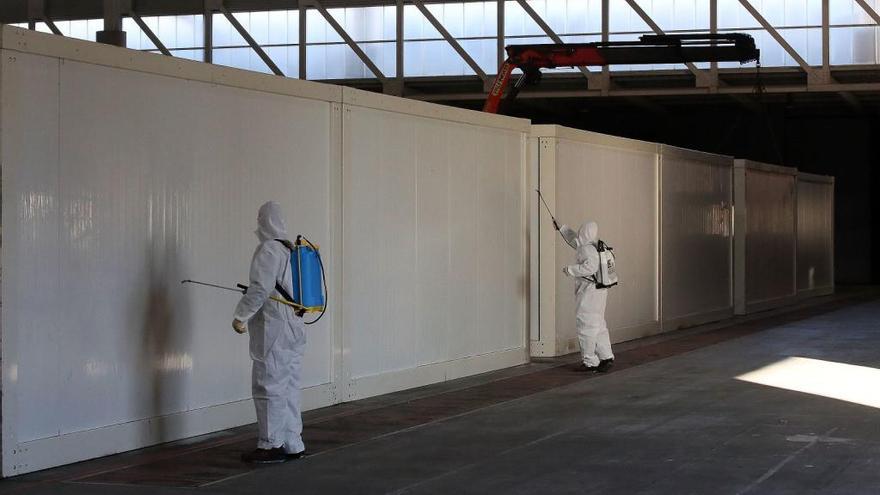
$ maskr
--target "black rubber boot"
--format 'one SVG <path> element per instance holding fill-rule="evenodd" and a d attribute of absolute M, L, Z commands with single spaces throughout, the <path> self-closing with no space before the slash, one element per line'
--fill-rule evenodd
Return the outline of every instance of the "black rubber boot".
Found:
<path fill-rule="evenodd" d="M 601 360 L 599 365 L 597 367 L 597 371 L 601 373 L 603 373 L 607 372 L 613 367 L 614 359 L 610 358 L 611 359 Z"/>
<path fill-rule="evenodd" d="M 280 448 L 266 449 L 256 449 L 253 451 L 248 453 L 242 454 L 242 461 L 255 464 L 265 464 L 282 463 L 288 460 L 288 457 L 285 453 L 283 448 L 279 447 Z"/>
<path fill-rule="evenodd" d="M 577 371 L 581 372 L 592 373 L 590 374 L 598 373 L 599 371 L 599 366 L 588 366 L 582 363 L 577 369 Z"/>

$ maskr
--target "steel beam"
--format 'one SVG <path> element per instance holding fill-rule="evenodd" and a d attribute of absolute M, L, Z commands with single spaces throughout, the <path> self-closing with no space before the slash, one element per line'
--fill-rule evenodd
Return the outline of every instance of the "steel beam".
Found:
<path fill-rule="evenodd" d="M 131 10 L 131 0 L 104 0 L 104 10 L 103 14 L 104 22 L 104 29 L 96 33 L 96 41 L 100 43 L 108 44 L 122 47 L 126 47 L 126 33 L 123 29 L 122 24 L 122 16 Z"/>
<path fill-rule="evenodd" d="M 63 34 L 57 26 L 46 14 L 44 0 L 28 0 L 27 8 L 28 16 L 28 28 L 31 30 L 36 30 L 37 21 L 41 21 L 45 23 L 52 33 L 59 36 L 63 36 Z"/>
<path fill-rule="evenodd" d="M 203 51 L 203 61 L 206 63 L 213 63 L 213 12 L 208 9 L 206 4 L 206 8 L 203 14 L 203 26 L 204 24 L 203 41 L 204 48 Z"/>
<path fill-rule="evenodd" d="M 822 71 L 830 78 L 830 0 L 821 0 L 821 5 L 822 25 L 821 29 L 822 37 Z"/>
<path fill-rule="evenodd" d="M 517 2 L 520 6 L 545 33 L 557 44 L 564 44 L 564 42 L 555 32 L 525 0 L 517 0 Z M 585 77 L 589 77 L 591 72 L 586 66 L 579 66 L 578 68 Z"/>
<path fill-rule="evenodd" d="M 345 42 L 383 85 L 387 84 L 388 80 L 378 67 L 373 62 L 337 21 L 322 5 L 318 0 L 308 0 L 312 7 L 314 7 Z"/>
<path fill-rule="evenodd" d="M 647 13 L 635 0 L 626 0 L 627 3 L 646 24 L 658 35 L 664 35 L 666 34 Z M 703 76 L 702 72 L 692 63 L 688 62 L 685 64 L 690 72 L 694 75 L 699 86 Z"/>
<path fill-rule="evenodd" d="M 52 33 L 59 36 L 63 36 L 63 34 L 57 26 L 51 19 L 45 18 L 44 17 L 43 21 L 49 28 Z"/>
<path fill-rule="evenodd" d="M 220 11 L 230 23 L 270 69 L 275 75 L 284 76 L 283 72 L 280 69 L 263 49 L 225 6 L 221 6 Z"/>
<path fill-rule="evenodd" d="M 713 92 L 706 88 L 634 89 L 615 89 L 604 91 L 587 89 L 583 90 L 564 90 L 560 91 L 548 90 L 538 90 L 520 93 L 518 99 L 545 98 L 578 98 L 585 97 L 596 98 L 609 96 L 614 97 L 630 97 L 695 96 L 706 96 L 715 94 L 734 95 L 754 95 L 754 88 L 741 86 L 723 86 Z M 766 94 L 812 93 L 871 92 L 880 92 L 880 83 L 836 83 L 811 85 L 791 85 L 769 86 L 764 90 Z M 427 101 L 454 101 L 471 100 L 477 101 L 485 99 L 484 93 L 434 93 L 413 95 L 409 98 Z"/>
<path fill-rule="evenodd" d="M 300 80 L 307 80 L 307 17 L 308 5 L 306 0 L 298 0 L 298 51 L 299 55 L 298 60 L 298 74 Z"/>
<path fill-rule="evenodd" d="M 412 0 L 413 3 L 425 17 L 443 37 L 480 78 L 481 78 L 486 85 L 490 84 L 490 80 L 486 74 L 476 62 L 463 48 L 458 42 L 429 10 L 425 6 L 422 0 Z"/>
<path fill-rule="evenodd" d="M 496 65 L 500 68 L 506 59 L 505 24 L 505 0 L 496 0 L 496 12 L 497 16 L 496 21 L 497 61 Z"/>
<path fill-rule="evenodd" d="M 405 53 L 404 11 L 404 0 L 397 0 L 396 5 L 396 15 L 395 19 L 396 23 L 396 38 L 395 42 L 396 50 L 396 75 L 400 84 L 403 84 L 405 75 L 405 61 L 404 57 Z"/>
<path fill-rule="evenodd" d="M 718 34 L 718 0 L 709 0 L 710 28 L 710 34 Z M 718 72 L 718 61 L 714 61 L 710 63 L 710 81 L 712 86 L 717 87 L 719 83 Z"/>
<path fill-rule="evenodd" d="M 173 56 L 172 54 L 153 31 L 149 27 L 138 14 L 132 11 L 129 15 L 162 54 L 168 56 Z"/>
<path fill-rule="evenodd" d="M 880 15 L 864 0 L 855 0 L 877 24 L 880 24 Z"/>
<path fill-rule="evenodd" d="M 749 0 L 739 0 L 740 3 L 752 16 L 783 48 L 798 64 L 804 72 L 808 74 L 812 72 L 812 68 L 781 35 L 754 7 Z"/>

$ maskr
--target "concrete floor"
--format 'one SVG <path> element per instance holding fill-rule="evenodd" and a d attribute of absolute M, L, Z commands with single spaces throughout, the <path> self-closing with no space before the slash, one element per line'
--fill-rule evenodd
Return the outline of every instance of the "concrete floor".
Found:
<path fill-rule="evenodd" d="M 484 493 L 754 494 L 873 494 L 880 493 L 880 409 L 842 400 L 737 380 L 738 376 L 793 357 L 809 358 L 820 374 L 800 385 L 788 378 L 779 385 L 811 386 L 829 375 L 843 387 L 854 384 L 855 400 L 876 399 L 880 384 L 880 301 L 875 300 L 781 325 L 735 339 L 584 380 L 314 455 L 285 465 L 263 468 L 195 489 L 106 485 L 24 477 L 0 482 L 0 493 L 56 494 L 301 493 Z M 839 375 L 824 371 L 829 362 L 856 366 L 833 367 Z"/>

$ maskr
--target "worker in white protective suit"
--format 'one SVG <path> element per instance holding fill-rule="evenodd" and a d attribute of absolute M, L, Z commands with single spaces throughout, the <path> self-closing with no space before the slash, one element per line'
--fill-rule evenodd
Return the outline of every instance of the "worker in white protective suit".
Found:
<path fill-rule="evenodd" d="M 582 369 L 589 372 L 606 372 L 612 365 L 614 360 L 609 335 L 604 316 L 608 289 L 597 289 L 595 276 L 600 267 L 600 259 L 596 245 L 598 241 L 598 225 L 592 221 L 586 221 L 577 232 L 565 225 L 559 227 L 560 233 L 569 245 L 576 250 L 576 263 L 563 267 L 563 273 L 576 279 L 576 330 L 582 354 Z"/>
<path fill-rule="evenodd" d="M 250 355 L 252 359 L 252 391 L 259 431 L 257 449 L 241 456 L 246 462 L 261 463 L 274 463 L 302 457 L 305 449 L 301 436 L 302 428 L 300 390 L 301 368 L 306 342 L 302 313 L 289 306 L 270 300 L 270 296 L 282 297 L 276 289 L 277 283 L 289 294 L 293 294 L 290 258 L 291 252 L 279 239 L 287 239 L 288 235 L 279 203 L 267 202 L 260 207 L 257 220 L 258 228 L 255 232 L 260 242 L 256 249 L 250 266 L 249 287 L 235 309 L 233 327 L 237 333 L 246 333 L 249 321 L 250 333 Z"/>

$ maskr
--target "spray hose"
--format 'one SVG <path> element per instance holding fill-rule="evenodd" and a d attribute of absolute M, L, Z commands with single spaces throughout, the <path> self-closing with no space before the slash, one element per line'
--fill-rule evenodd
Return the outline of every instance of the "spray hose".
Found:
<path fill-rule="evenodd" d="M 314 321 L 304 322 L 307 325 L 312 325 L 319 321 L 326 313 L 329 300 L 329 295 L 327 287 L 325 270 L 321 256 L 313 243 L 303 236 L 297 236 L 297 246 L 302 245 L 300 239 L 304 240 L 309 245 L 315 249 L 321 270 L 322 280 L 324 292 L 324 303 L 320 315 Z M 183 285 L 188 283 L 246 294 L 249 287 L 243 284 L 237 284 L 236 287 L 230 287 L 189 279 L 180 281 Z M 269 296 L 269 300 L 294 308 L 295 310 L 302 311 L 310 309 L 304 306 L 277 296 Z"/>

